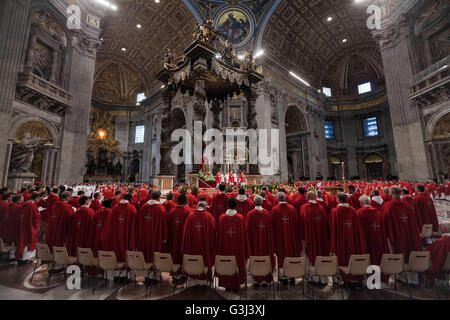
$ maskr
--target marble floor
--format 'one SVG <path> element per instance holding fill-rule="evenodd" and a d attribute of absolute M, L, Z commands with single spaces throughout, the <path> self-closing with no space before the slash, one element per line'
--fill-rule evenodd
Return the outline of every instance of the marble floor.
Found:
<path fill-rule="evenodd" d="M 92 291 L 93 279 L 85 279 L 80 290 L 67 290 L 66 281 L 63 274 L 52 275 L 49 286 L 47 284 L 48 276 L 47 265 L 38 265 L 32 280 L 35 264 L 30 264 L 19 266 L 14 263 L 8 264 L 2 263 L 0 267 L 0 300 L 282 300 L 311 300 L 314 291 L 314 299 L 323 300 L 407 300 L 411 299 L 424 300 L 450 300 L 450 283 L 438 283 L 433 286 L 428 286 L 424 283 L 420 286 L 407 286 L 399 282 L 395 290 L 392 279 L 384 289 L 371 291 L 364 287 L 353 286 L 348 288 L 328 285 L 317 284 L 303 287 L 301 280 L 297 281 L 295 286 L 276 285 L 272 287 L 255 289 L 252 285 L 252 279 L 248 278 L 248 289 L 243 288 L 240 292 L 229 292 L 219 287 L 215 289 L 202 286 L 198 282 L 190 281 L 185 285 L 174 288 L 169 274 L 162 274 L 162 282 L 152 286 L 150 296 L 146 298 L 146 289 L 142 277 L 138 277 L 136 283 L 132 281 L 128 285 L 118 284 L 112 280 L 106 281 L 101 277 L 97 277 L 95 292 Z M 441 223 L 450 223 L 450 201 L 436 201 L 436 206 Z"/>

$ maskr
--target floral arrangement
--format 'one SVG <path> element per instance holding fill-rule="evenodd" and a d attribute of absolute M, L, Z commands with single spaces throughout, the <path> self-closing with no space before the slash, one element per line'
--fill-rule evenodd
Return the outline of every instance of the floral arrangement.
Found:
<path fill-rule="evenodd" d="M 204 171 L 200 171 L 199 173 L 199 177 L 202 181 L 207 182 L 215 182 L 215 180 L 214 176 L 210 175 L 206 175 L 202 172 Z"/>

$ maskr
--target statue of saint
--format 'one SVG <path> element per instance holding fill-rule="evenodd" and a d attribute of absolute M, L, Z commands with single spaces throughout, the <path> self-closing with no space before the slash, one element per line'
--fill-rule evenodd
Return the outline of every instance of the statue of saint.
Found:
<path fill-rule="evenodd" d="M 33 137 L 28 133 L 27 133 L 24 139 L 20 143 L 14 144 L 11 156 L 10 167 L 13 172 L 19 172 L 30 173 L 30 169 L 32 165 L 35 153 L 40 149 L 48 142 L 53 139 L 49 137 L 47 138 Z"/>

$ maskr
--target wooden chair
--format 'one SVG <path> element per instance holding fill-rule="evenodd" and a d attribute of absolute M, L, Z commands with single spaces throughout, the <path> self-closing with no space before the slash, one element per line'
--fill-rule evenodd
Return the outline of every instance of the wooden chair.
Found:
<path fill-rule="evenodd" d="M 190 276 L 194 276 L 198 277 L 205 276 L 206 279 L 208 279 L 208 269 L 209 268 L 204 265 L 204 261 L 202 256 L 200 255 L 190 255 L 184 254 L 183 258 L 182 271 L 185 275 Z M 188 283 L 186 280 L 186 288 Z M 208 280 L 206 281 L 209 282 Z"/>
<path fill-rule="evenodd" d="M 98 259 L 93 256 L 93 251 L 89 248 L 82 248 L 78 247 L 77 250 L 77 256 L 78 262 L 82 267 L 82 278 L 83 276 L 83 269 L 86 268 L 94 268 L 94 281 L 92 289 L 92 293 L 94 294 L 95 290 L 96 281 L 98 265 Z M 89 278 L 89 270 L 88 272 L 88 280 Z"/>
<path fill-rule="evenodd" d="M 428 273 L 431 269 L 431 256 L 429 251 L 412 251 L 410 254 L 408 264 L 405 264 L 404 272 L 411 272 L 418 273 L 419 275 L 419 286 L 420 288 L 421 279 L 421 275 L 424 273 Z"/>
<path fill-rule="evenodd" d="M 155 252 L 154 255 L 154 267 L 155 269 L 154 276 L 153 280 L 156 280 L 156 275 L 158 271 L 160 274 L 160 284 L 162 288 L 162 281 L 163 283 L 162 274 L 163 272 L 168 273 L 174 273 L 179 271 L 181 267 L 182 266 L 178 264 L 174 264 L 173 261 L 171 254 L 167 253 L 163 253 Z M 176 290 L 176 286 L 173 286 L 173 294 L 175 294 Z M 151 294 L 152 284 L 151 282 L 150 289 L 150 296 Z"/>
<path fill-rule="evenodd" d="M 106 275 L 107 271 L 119 271 L 119 276 L 123 270 L 125 263 L 119 262 L 117 262 L 117 259 L 114 251 L 99 251 L 98 254 L 98 265 L 100 269 L 104 270 L 104 273 L 105 281 L 107 281 Z M 116 298 L 121 287 L 119 282 L 119 284 L 118 288 L 116 292 Z"/>
<path fill-rule="evenodd" d="M 315 265 L 309 267 L 309 276 L 312 281 L 312 276 L 327 277 L 333 277 L 333 291 L 334 289 L 334 278 L 337 277 L 339 282 L 339 272 L 337 256 L 317 256 L 315 261 Z M 312 299 L 314 299 L 314 287 L 312 287 Z"/>
<path fill-rule="evenodd" d="M 346 275 L 356 276 L 360 276 L 364 277 L 363 283 L 365 282 L 367 269 L 371 264 L 370 254 L 366 254 L 364 255 L 351 255 L 349 261 L 349 265 L 347 266 L 339 266 L 339 270 L 345 274 Z M 347 289 L 347 282 L 346 284 L 345 283 Z"/>
<path fill-rule="evenodd" d="M 48 264 L 47 271 L 48 272 L 47 285 L 48 287 L 50 284 L 51 275 L 50 271 L 53 264 L 54 266 L 54 261 L 53 254 L 51 253 L 49 248 L 47 244 L 38 243 L 37 245 L 36 254 L 36 261 L 31 279 L 30 281 L 32 281 L 34 277 L 37 268 L 37 264 L 45 262 Z"/>
<path fill-rule="evenodd" d="M 284 277 L 296 279 L 302 279 L 302 291 L 304 295 L 305 286 L 307 273 L 306 262 L 306 257 L 298 257 L 294 258 L 290 257 L 285 257 L 283 264 L 283 268 L 279 268 L 278 273 L 278 288 L 281 289 L 280 282 L 280 278 Z"/>
<path fill-rule="evenodd" d="M 54 261 L 56 265 L 62 265 L 64 268 L 64 279 L 67 279 L 67 267 L 76 263 L 77 261 L 77 257 L 70 257 L 67 252 L 67 249 L 64 247 L 53 247 L 53 251 Z M 66 284 L 66 290 L 67 288 L 67 282 Z"/>
<path fill-rule="evenodd" d="M 145 260 L 144 254 L 141 252 L 131 251 L 127 251 L 126 254 L 126 266 L 129 270 L 134 272 L 134 281 L 136 286 L 136 272 L 145 272 L 146 274 L 145 281 L 146 295 L 146 299 L 148 296 L 148 280 L 150 279 L 149 274 L 152 271 L 153 267 L 153 263 L 147 263 Z"/>
<path fill-rule="evenodd" d="M 235 256 L 224 256 L 216 255 L 215 259 L 214 270 L 214 275 L 213 279 L 214 283 L 216 291 L 217 289 L 217 285 L 215 280 L 214 282 L 214 278 L 218 276 L 233 276 L 237 275 L 239 278 L 239 270 L 237 265 L 237 261 Z M 247 281 L 245 281 L 245 286 L 247 286 Z M 247 287 L 244 288 L 247 289 Z"/>
<path fill-rule="evenodd" d="M 394 276 L 394 287 L 397 292 L 397 276 L 400 276 L 404 271 L 404 255 L 402 254 L 384 254 L 382 257 L 381 263 L 380 265 L 381 273 L 386 275 L 393 276 Z M 406 281 L 409 288 L 407 276 Z"/>
<path fill-rule="evenodd" d="M 248 274 L 254 278 L 257 277 L 264 277 L 273 276 L 273 272 L 271 260 L 270 256 L 250 256 L 249 261 L 249 266 L 248 264 L 247 270 Z M 272 281 L 271 286 L 273 290 L 274 296 L 275 298 L 275 288 L 274 281 Z"/>

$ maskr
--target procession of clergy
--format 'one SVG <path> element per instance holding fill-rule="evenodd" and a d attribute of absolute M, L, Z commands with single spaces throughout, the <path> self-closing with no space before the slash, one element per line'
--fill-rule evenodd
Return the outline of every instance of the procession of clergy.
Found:
<path fill-rule="evenodd" d="M 261 186 L 259 191 L 237 187 L 227 194 L 227 185 L 221 184 L 213 196 L 204 191 L 184 191 L 176 189 L 168 194 L 165 201 L 161 200 L 161 192 L 150 187 L 131 188 L 123 186 L 106 186 L 96 189 L 89 198 L 80 187 L 74 196 L 74 189 L 61 186 L 45 190 L 39 185 L 11 194 L 7 188 L 3 188 L 0 209 L 0 235 L 5 245 L 15 245 L 14 257 L 24 262 L 34 258 L 38 241 L 47 244 L 49 248 L 65 246 L 70 256 L 77 256 L 77 248 L 90 248 L 96 257 L 99 251 L 113 251 L 119 262 L 125 262 L 127 250 L 143 252 L 146 262 L 153 262 L 155 252 L 170 253 L 174 264 L 182 264 L 184 254 L 201 255 L 208 270 L 207 280 L 211 280 L 216 255 L 236 257 L 239 273 L 234 277 L 219 276 L 219 286 L 232 290 L 240 289 L 246 278 L 246 265 L 250 256 L 269 256 L 274 270 L 282 268 L 286 257 L 305 257 L 308 265 L 314 265 L 316 257 L 336 255 L 340 266 L 348 266 L 350 255 L 361 254 L 370 254 L 371 264 L 380 265 L 383 254 L 390 253 L 403 254 L 406 263 L 411 252 L 427 250 L 431 252 L 433 276 L 438 279 L 450 248 L 450 237 L 441 233 L 432 197 L 450 197 L 450 184 L 379 183 L 379 184 L 359 183 L 345 183 L 335 197 L 324 190 L 324 184 L 286 186 L 278 185 L 276 189 Z M 420 235 L 424 225 L 432 225 L 435 237 L 431 242 L 424 241 Z M 273 281 L 273 276 L 256 278 L 253 286 L 266 285 Z M 173 273 L 173 282 L 176 286 L 187 279 L 180 273 Z M 291 279 L 280 279 L 285 284 L 296 282 Z"/>

